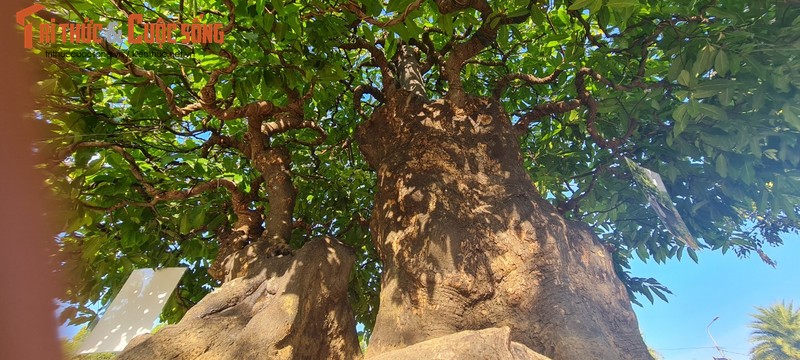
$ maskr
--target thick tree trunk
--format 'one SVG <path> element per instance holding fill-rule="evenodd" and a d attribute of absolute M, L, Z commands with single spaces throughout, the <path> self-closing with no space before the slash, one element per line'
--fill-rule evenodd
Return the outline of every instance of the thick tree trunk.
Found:
<path fill-rule="evenodd" d="M 234 360 L 243 359 L 334 359 L 351 360 L 361 356 L 355 329 L 355 324 L 347 293 L 349 276 L 355 257 L 349 248 L 332 239 L 310 241 L 294 255 L 255 260 L 248 267 L 250 275 L 231 280 L 190 309 L 178 324 L 169 326 L 154 334 L 136 337 L 118 358 L 123 360 L 182 359 Z"/>
<path fill-rule="evenodd" d="M 380 308 L 367 353 L 368 357 L 460 331 L 509 326 L 512 340 L 554 359 L 650 359 L 647 349 L 643 342 L 625 289 L 614 273 L 610 257 L 587 226 L 567 221 L 539 195 L 523 168 L 518 142 L 512 132 L 510 121 L 499 105 L 484 99 L 471 99 L 461 107 L 443 99 L 432 102 L 399 90 L 358 130 L 361 149 L 368 161 L 377 171 L 378 183 L 371 228 L 384 265 Z"/>

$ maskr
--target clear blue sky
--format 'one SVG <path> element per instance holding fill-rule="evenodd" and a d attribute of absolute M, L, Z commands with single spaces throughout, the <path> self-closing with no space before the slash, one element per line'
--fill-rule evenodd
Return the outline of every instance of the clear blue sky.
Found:
<path fill-rule="evenodd" d="M 644 308 L 633 305 L 638 317 L 641 330 L 648 345 L 656 350 L 667 360 L 711 360 L 713 356 L 719 356 L 706 332 L 706 328 L 714 317 L 720 317 L 709 329 L 730 360 L 745 360 L 750 349 L 748 324 L 755 306 L 765 307 L 784 300 L 800 305 L 800 250 L 800 237 L 796 235 L 787 235 L 783 246 L 776 248 L 767 248 L 766 253 L 779 264 L 775 269 L 763 263 L 758 256 L 740 259 L 732 252 L 723 255 L 719 252 L 703 251 L 699 252 L 699 263 L 695 264 L 686 256 L 679 262 L 675 260 L 660 265 L 653 262 L 643 263 L 637 260 L 632 263 L 633 276 L 654 277 L 673 291 L 669 304 L 657 299 L 655 305 L 642 298 Z M 77 331 L 78 327 L 60 327 L 61 336 L 70 337 Z"/>
<path fill-rule="evenodd" d="M 644 298 L 642 307 L 634 306 L 646 343 L 661 354 L 665 360 L 711 360 L 713 356 L 720 357 L 706 331 L 708 324 L 718 315 L 718 320 L 710 326 L 711 334 L 730 360 L 746 360 L 751 345 L 748 341 L 750 330 L 747 326 L 752 320 L 750 314 L 755 313 L 754 306 L 766 307 L 784 300 L 800 306 L 800 236 L 787 234 L 784 238 L 784 245 L 776 248 L 765 248 L 765 252 L 778 263 L 776 269 L 767 265 L 755 254 L 748 258 L 740 259 L 732 251 L 724 255 L 706 250 L 699 253 L 699 263 L 695 264 L 685 255 L 681 262 L 674 261 L 659 265 L 651 261 L 646 264 L 639 261 L 632 264 L 633 276 L 654 277 L 669 288 L 675 294 L 667 298 L 671 301 L 667 304 L 657 299 L 653 306 Z"/>

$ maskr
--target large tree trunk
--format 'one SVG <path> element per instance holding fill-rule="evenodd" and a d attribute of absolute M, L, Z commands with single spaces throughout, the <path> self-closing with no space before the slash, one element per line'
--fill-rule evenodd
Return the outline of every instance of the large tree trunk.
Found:
<path fill-rule="evenodd" d="M 566 220 L 537 193 L 523 167 L 518 143 L 511 129 L 510 121 L 498 104 L 484 99 L 470 99 L 462 107 L 446 100 L 428 101 L 398 89 L 359 131 L 361 149 L 367 160 L 377 170 L 378 184 L 371 226 L 373 236 L 384 264 L 380 308 L 367 353 L 368 357 L 460 331 L 509 326 L 512 340 L 554 359 L 650 359 L 642 339 L 626 291 L 614 272 L 610 257 L 589 228 Z"/>
<path fill-rule="evenodd" d="M 352 360 L 361 356 L 355 329 L 355 323 L 347 293 L 349 276 L 355 257 L 349 248 L 332 239 L 310 241 L 294 255 L 273 258 L 253 257 L 247 268 L 248 275 L 227 282 L 190 309 L 178 324 L 169 326 L 152 335 L 146 335 L 135 338 L 118 358 L 123 360 L 182 359 L 234 360 L 245 359 L 331 359 Z"/>

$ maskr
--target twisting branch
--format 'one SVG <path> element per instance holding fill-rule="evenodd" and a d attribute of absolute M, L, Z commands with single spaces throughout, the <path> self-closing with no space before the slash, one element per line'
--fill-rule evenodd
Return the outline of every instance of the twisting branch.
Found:
<path fill-rule="evenodd" d="M 237 216 L 237 223 L 236 227 L 248 226 L 254 228 L 258 227 L 262 217 L 257 211 L 251 210 L 249 206 L 251 201 L 250 197 L 238 188 L 237 184 L 230 180 L 224 179 L 215 179 L 197 184 L 186 190 L 173 190 L 161 192 L 155 195 L 150 202 L 151 206 L 161 201 L 175 201 L 184 200 L 218 188 L 225 188 L 231 195 L 230 201 L 234 212 Z"/>
<path fill-rule="evenodd" d="M 590 78 L 616 91 L 628 91 L 636 88 L 648 90 L 665 86 L 660 83 L 647 84 L 642 81 L 644 69 L 643 60 L 638 66 L 636 78 L 628 85 L 617 84 L 606 78 L 594 70 L 586 67 L 579 69 L 575 77 L 575 84 L 578 99 L 566 100 L 541 104 L 536 106 L 521 118 L 515 126 L 515 131 L 520 134 L 526 132 L 530 124 L 545 116 L 565 113 L 583 105 L 587 107 L 587 131 L 594 142 L 603 149 L 616 149 L 630 137 L 638 126 L 638 119 L 630 118 L 626 132 L 622 137 L 609 140 L 604 138 L 599 131 L 596 123 L 599 105 L 586 86 L 586 77 Z M 528 83 L 536 84 L 554 80 L 558 75 L 558 70 L 546 78 L 535 78 L 525 79 Z M 498 89 L 506 78 L 518 79 L 517 74 L 509 74 L 499 82 L 494 94 L 498 97 Z"/>
<path fill-rule="evenodd" d="M 213 70 L 209 77 L 208 81 L 200 91 L 201 100 L 198 105 L 205 111 L 221 120 L 230 120 L 243 118 L 262 117 L 269 116 L 285 110 L 277 108 L 273 103 L 266 101 L 258 101 L 241 106 L 224 109 L 219 107 L 219 101 L 216 97 L 216 93 L 215 86 L 219 80 L 219 77 L 224 74 L 231 74 L 238 66 L 238 59 L 226 50 L 222 49 L 218 54 L 229 60 L 230 64 L 225 68 Z"/>
<path fill-rule="evenodd" d="M 228 22 L 222 29 L 223 32 L 227 34 L 231 32 L 231 31 L 235 25 L 235 7 L 232 1 L 230 0 L 223 0 L 223 2 L 226 6 L 228 9 Z"/>
<path fill-rule="evenodd" d="M 209 75 L 209 79 L 200 92 L 200 105 L 205 111 L 221 120 L 228 120 L 244 118 L 255 118 L 266 117 L 285 110 L 277 108 L 273 103 L 261 100 L 247 104 L 242 106 L 223 109 L 219 107 L 215 87 L 221 75 L 230 75 L 238 66 L 238 59 L 233 54 L 222 48 L 217 54 L 227 59 L 230 63 L 228 67 L 220 69 L 216 69 Z M 225 33 L 229 33 L 235 25 L 235 7 L 231 0 L 223 0 L 223 2 L 228 9 L 228 23 L 221 29 Z M 211 49 L 207 43 L 204 49 Z"/>
<path fill-rule="evenodd" d="M 587 20 L 583 18 L 583 15 L 576 11 L 574 12 L 569 12 L 570 16 L 576 19 L 580 22 L 584 29 L 585 37 L 591 44 L 599 48 L 604 48 L 608 45 L 591 33 L 591 25 Z M 605 29 L 601 29 L 604 31 L 605 33 Z"/>
<path fill-rule="evenodd" d="M 101 44 L 101 46 L 108 54 L 122 62 L 126 67 L 131 75 L 144 78 L 158 86 L 165 95 L 168 107 L 175 116 L 182 117 L 200 109 L 203 107 L 198 103 L 194 103 L 181 108 L 176 104 L 174 91 L 154 72 L 140 67 L 134 64 L 131 58 L 104 39 Z"/>
<path fill-rule="evenodd" d="M 265 220 L 266 229 L 262 236 L 268 246 L 278 246 L 287 244 L 291 236 L 293 212 L 297 192 L 292 183 L 291 164 L 291 157 L 289 151 L 284 147 L 273 147 L 265 150 L 256 155 L 252 165 L 259 170 L 264 178 L 266 186 L 266 191 L 270 207 Z"/>
<path fill-rule="evenodd" d="M 395 18 L 385 21 L 378 20 L 366 14 L 355 1 L 349 0 L 343 6 L 344 8 L 353 13 L 361 20 L 373 25 L 383 28 L 390 27 L 405 21 L 409 14 L 420 7 L 426 0 L 417 0 L 407 6 L 403 12 Z"/>
<path fill-rule="evenodd" d="M 646 90 L 664 86 L 659 83 L 647 84 L 643 82 L 637 71 L 637 78 L 632 81 L 629 85 L 616 84 L 603 76 L 592 69 L 584 67 L 578 70 L 578 73 L 576 79 L 577 84 L 577 77 L 583 78 L 585 77 L 589 77 L 599 82 L 616 91 L 629 91 L 636 88 Z M 644 68 L 640 62 L 640 69 Z M 642 74 L 643 70 L 641 70 Z"/>
<path fill-rule="evenodd" d="M 251 157 L 250 148 L 242 141 L 231 136 L 223 135 L 216 132 L 213 132 L 211 136 L 207 139 L 201 147 L 201 157 L 207 157 L 210 150 L 214 145 L 220 146 L 226 148 L 236 149 L 244 155 L 249 158 Z"/>
<path fill-rule="evenodd" d="M 250 191 L 248 197 L 248 201 L 253 202 L 259 200 L 260 198 L 259 192 L 262 185 L 264 184 L 265 180 L 263 176 L 257 176 L 250 182 Z"/>
<path fill-rule="evenodd" d="M 362 104 L 361 100 L 364 94 L 369 94 L 377 100 L 381 102 L 386 102 L 382 92 L 378 89 L 372 86 L 368 85 L 359 85 L 354 89 L 353 93 L 354 105 L 356 112 L 359 116 L 363 117 L 365 116 L 362 110 Z"/>
<path fill-rule="evenodd" d="M 314 121 L 306 120 L 299 114 L 287 112 L 279 116 L 277 116 L 275 120 L 268 122 L 261 123 L 261 132 L 269 137 L 292 130 L 303 129 L 310 129 L 314 131 L 319 135 L 313 143 L 304 143 L 305 145 L 314 146 L 318 145 L 324 142 L 327 137 L 327 133 Z"/>
<path fill-rule="evenodd" d="M 103 39 L 100 45 L 106 53 L 119 60 L 126 68 L 128 73 L 135 76 L 144 78 L 153 83 L 165 94 L 166 100 L 171 113 L 179 118 L 199 110 L 203 110 L 222 120 L 230 120 L 253 116 L 267 116 L 282 111 L 269 101 L 257 101 L 243 106 L 224 109 L 219 107 L 214 88 L 220 76 L 224 74 L 230 74 L 238 65 L 238 60 L 225 50 L 221 51 L 220 55 L 228 59 L 231 63 L 227 68 L 213 70 L 208 82 L 202 89 L 200 102 L 192 103 L 182 107 L 177 105 L 173 89 L 157 74 L 153 71 L 142 68 L 134 64 L 129 56 L 109 42 Z M 234 4 L 229 0 L 224 0 L 225 5 L 229 8 L 229 22 L 222 30 L 228 32 L 235 26 Z M 45 19 L 54 18 L 65 23 L 71 23 L 62 17 L 44 10 L 35 13 Z"/>
<path fill-rule="evenodd" d="M 360 49 L 367 50 L 370 54 L 375 64 L 377 65 L 381 72 L 382 84 L 385 91 L 389 91 L 393 88 L 395 79 L 388 61 L 384 53 L 373 44 L 371 44 L 361 38 L 357 38 L 351 43 L 347 43 L 339 45 L 339 48 L 344 49 Z"/>
<path fill-rule="evenodd" d="M 436 47 L 431 38 L 431 33 L 439 29 L 426 29 L 422 36 L 422 48 L 425 53 L 427 57 L 426 61 L 420 64 L 420 72 L 423 74 L 427 73 L 431 68 L 435 65 L 443 66 L 443 54 L 435 49 Z"/>
<path fill-rule="evenodd" d="M 185 190 L 171 190 L 160 193 L 154 197 L 152 202 L 176 200 L 184 200 L 214 189 L 223 188 L 230 192 L 232 196 L 232 200 L 234 204 L 244 204 L 247 200 L 245 195 L 233 181 L 225 179 L 215 179 L 194 185 L 190 188 Z"/>
<path fill-rule="evenodd" d="M 529 74 L 517 73 L 506 74 L 498 81 L 493 91 L 493 95 L 495 99 L 498 99 L 513 80 L 520 80 L 529 85 L 536 85 L 547 84 L 555 82 L 560 74 L 561 74 L 563 70 L 557 69 L 551 74 L 541 78 Z"/>
<path fill-rule="evenodd" d="M 437 0 L 436 3 L 441 13 L 446 14 L 470 8 L 477 10 L 480 14 L 482 21 L 480 28 L 466 41 L 454 45 L 451 53 L 445 62 L 442 73 L 449 84 L 449 96 L 457 101 L 464 95 L 460 76 L 460 72 L 466 61 L 474 57 L 496 40 L 499 25 L 515 24 L 523 22 L 528 19 L 529 15 L 510 17 L 494 13 L 487 0 Z"/>
<path fill-rule="evenodd" d="M 638 121 L 634 118 L 630 118 L 626 134 L 619 138 L 608 140 L 601 136 L 596 126 L 596 122 L 598 110 L 598 104 L 586 87 L 585 80 L 587 76 L 615 90 L 622 91 L 629 90 L 633 88 L 647 88 L 647 86 L 638 79 L 629 86 L 615 84 L 592 69 L 586 68 L 579 69 L 575 79 L 575 84 L 577 91 L 577 95 L 581 103 L 587 107 L 587 129 L 594 142 L 602 148 L 608 148 L 615 149 L 623 143 L 631 136 L 638 125 Z"/>
<path fill-rule="evenodd" d="M 591 172 L 592 176 L 586 189 L 580 194 L 572 198 L 565 202 L 560 202 L 557 206 L 557 210 L 563 215 L 570 211 L 574 211 L 578 210 L 579 202 L 583 199 L 593 190 L 596 183 L 598 179 L 600 174 L 606 169 L 603 164 L 595 169 Z"/>
<path fill-rule="evenodd" d="M 460 72 L 466 61 L 477 55 L 485 48 L 495 41 L 499 25 L 507 20 L 501 15 L 494 14 L 487 0 L 467 0 L 463 1 L 455 0 L 438 0 L 436 3 L 441 13 L 446 14 L 470 8 L 477 10 L 481 14 L 482 22 L 481 27 L 466 41 L 454 45 L 452 51 L 444 63 L 442 73 L 449 86 L 448 96 L 455 102 L 462 102 L 464 97 L 463 87 L 460 76 Z M 501 16 L 497 22 L 491 20 L 493 16 Z"/>
<path fill-rule="evenodd" d="M 59 151 L 56 155 L 54 162 L 60 162 L 70 154 L 81 148 L 99 148 L 111 150 L 119 154 L 128 164 L 132 175 L 144 189 L 146 194 L 150 197 L 150 201 L 138 203 L 123 201 L 104 210 L 112 211 L 128 205 L 141 206 L 153 206 L 162 201 L 184 200 L 208 191 L 222 187 L 228 190 L 231 195 L 231 202 L 237 215 L 254 216 L 253 211 L 248 208 L 248 197 L 238 187 L 234 182 L 224 179 L 215 179 L 197 184 L 186 190 L 172 190 L 164 191 L 156 189 L 145 177 L 133 156 L 121 145 L 113 143 L 94 141 L 88 141 L 73 144 Z"/>
<path fill-rule="evenodd" d="M 546 116 L 561 114 L 565 113 L 578 108 L 581 104 L 581 101 L 574 99 L 570 100 L 565 100 L 540 104 L 536 106 L 530 111 L 521 117 L 518 122 L 514 125 L 515 133 L 522 134 L 528 131 L 530 124 Z"/>
<path fill-rule="evenodd" d="M 131 172 L 134 177 L 144 188 L 148 195 L 153 196 L 157 193 L 156 189 L 150 183 L 146 181 L 144 176 L 140 168 L 131 154 L 126 151 L 124 147 L 118 144 L 98 141 L 87 141 L 85 142 L 75 143 L 57 152 L 53 161 L 56 164 L 61 162 L 68 156 L 77 150 L 83 148 L 103 148 L 112 150 L 120 154 L 129 165 Z"/>
<path fill-rule="evenodd" d="M 442 14 L 447 14 L 471 8 L 478 11 L 484 19 L 492 12 L 492 10 L 487 0 L 436 0 L 437 7 Z"/>

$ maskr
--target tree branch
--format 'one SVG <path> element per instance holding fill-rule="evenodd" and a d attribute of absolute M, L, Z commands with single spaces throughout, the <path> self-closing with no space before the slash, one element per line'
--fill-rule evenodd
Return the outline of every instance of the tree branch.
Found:
<path fill-rule="evenodd" d="M 124 147 L 118 144 L 94 141 L 89 141 L 73 144 L 58 152 L 58 158 L 62 159 L 80 148 L 103 148 L 111 150 L 121 155 L 129 165 L 133 177 L 141 184 L 145 191 L 151 198 L 149 202 L 145 203 L 133 203 L 125 201 L 115 205 L 107 209 L 109 212 L 128 205 L 140 205 L 153 206 L 161 201 L 165 201 L 184 200 L 208 191 L 222 187 L 228 190 L 231 195 L 231 202 L 234 208 L 234 212 L 240 217 L 250 219 L 254 216 L 256 216 L 255 212 L 248 208 L 249 198 L 238 187 L 234 182 L 226 179 L 215 179 L 197 184 L 186 190 L 174 190 L 162 191 L 155 188 L 151 183 L 146 180 L 142 171 L 131 154 L 126 151 Z"/>
<path fill-rule="evenodd" d="M 339 48 L 344 49 L 360 49 L 367 50 L 371 55 L 373 60 L 380 70 L 381 71 L 382 83 L 384 91 L 389 91 L 393 88 L 395 79 L 392 73 L 390 65 L 383 52 L 374 45 L 360 38 L 356 38 L 352 43 L 343 44 L 339 45 Z"/>
<path fill-rule="evenodd" d="M 401 14 L 396 17 L 386 21 L 378 20 L 368 15 L 361 9 L 357 3 L 351 0 L 349 0 L 342 6 L 353 13 L 361 20 L 373 25 L 383 28 L 387 28 L 405 21 L 409 14 L 420 7 L 426 0 L 417 0 L 407 6 L 405 10 Z"/>
<path fill-rule="evenodd" d="M 177 117 L 182 117 L 199 110 L 203 110 L 223 121 L 253 116 L 267 116 L 280 111 L 273 103 L 265 101 L 257 101 L 243 106 L 224 109 L 219 108 L 214 87 L 222 74 L 230 74 L 238 65 L 238 60 L 227 51 L 221 50 L 220 55 L 227 58 L 231 63 L 227 68 L 213 70 L 207 83 L 201 91 L 201 101 L 181 107 L 176 104 L 174 90 L 166 84 L 160 76 L 153 71 L 142 68 L 134 64 L 131 58 L 126 54 L 104 39 L 100 44 L 105 52 L 123 63 L 131 75 L 142 77 L 155 84 L 165 95 L 170 112 Z M 230 0 L 223 0 L 229 10 L 229 21 L 222 31 L 229 32 L 235 24 L 234 5 Z M 53 18 L 64 23 L 73 23 L 60 16 L 45 10 L 41 10 L 35 14 L 47 20 Z"/>
<path fill-rule="evenodd" d="M 131 154 L 126 151 L 124 147 L 118 144 L 98 141 L 87 141 L 85 142 L 75 143 L 63 149 L 57 153 L 54 161 L 57 163 L 62 161 L 70 154 L 81 148 L 103 148 L 112 150 L 120 154 L 129 165 L 131 172 L 134 177 L 145 189 L 150 196 L 154 196 L 157 192 L 155 188 L 150 183 L 146 181 L 140 168 Z"/>
<path fill-rule="evenodd" d="M 480 28 L 466 41 L 455 45 L 450 55 L 446 60 L 443 67 L 442 72 L 445 79 L 449 85 L 448 97 L 457 102 L 461 102 L 464 96 L 462 83 L 460 77 L 461 70 L 465 62 L 479 53 L 496 39 L 499 22 L 493 26 L 490 18 L 494 14 L 487 0 L 469 0 L 465 1 L 447 0 L 440 0 L 436 2 L 442 15 L 465 9 L 472 8 L 479 11 L 483 22 Z"/>
<path fill-rule="evenodd" d="M 553 83 L 562 72 L 562 70 L 558 69 L 549 75 L 541 78 L 529 74 L 517 73 L 505 74 L 497 83 L 493 91 L 493 98 L 498 99 L 513 80 L 520 80 L 529 85 L 537 85 Z"/>
<path fill-rule="evenodd" d="M 356 112 L 359 116 L 364 117 L 361 105 L 361 100 L 364 94 L 369 94 L 377 100 L 381 102 L 385 102 L 385 98 L 382 92 L 378 89 L 372 86 L 366 85 L 359 85 L 354 89 L 353 93 L 354 105 Z"/>
<path fill-rule="evenodd" d="M 580 102 L 588 108 L 587 117 L 587 129 L 591 137 L 596 144 L 602 148 L 608 148 L 615 149 L 623 143 L 631 136 L 638 125 L 638 121 L 634 118 L 630 118 L 627 131 L 623 137 L 611 140 L 608 140 L 601 136 L 596 126 L 596 121 L 598 110 L 598 104 L 586 87 L 585 80 L 587 76 L 615 90 L 624 91 L 636 88 L 646 88 L 648 87 L 637 78 L 631 85 L 627 86 L 615 84 L 592 69 L 586 68 L 581 68 L 576 75 L 575 84 Z"/>
<path fill-rule="evenodd" d="M 530 111 L 521 117 L 519 121 L 514 126 L 515 132 L 518 134 L 522 134 L 528 131 L 530 124 L 546 116 L 551 115 L 562 114 L 578 108 L 581 104 L 581 101 L 574 99 L 546 103 L 537 105 Z"/>
<path fill-rule="evenodd" d="M 266 190 L 270 208 L 267 214 L 265 224 L 267 229 L 262 236 L 266 237 L 267 244 L 271 246 L 288 243 L 291 236 L 293 215 L 296 193 L 291 177 L 291 159 L 289 151 L 283 147 L 268 149 L 257 155 L 253 162 L 255 167 L 261 172 L 267 186 Z"/>

